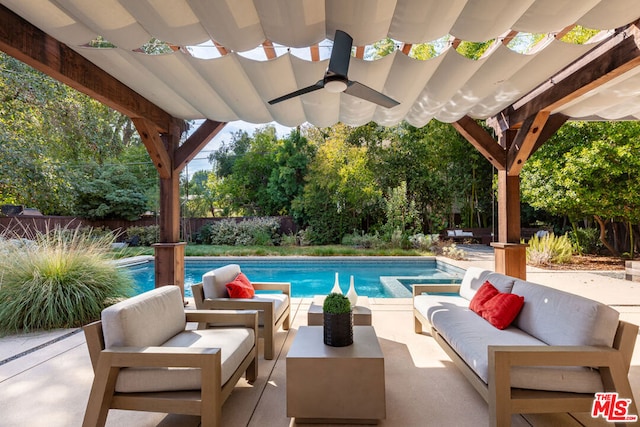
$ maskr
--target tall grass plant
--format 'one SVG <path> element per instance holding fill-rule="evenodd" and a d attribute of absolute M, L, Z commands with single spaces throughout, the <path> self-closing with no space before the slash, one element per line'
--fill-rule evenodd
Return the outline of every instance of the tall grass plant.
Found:
<path fill-rule="evenodd" d="M 0 240 L 0 333 L 25 332 L 61 328 L 78 327 L 98 318 L 102 309 L 121 298 L 129 296 L 133 293 L 133 280 L 124 269 L 119 269 L 111 262 L 110 249 L 115 239 L 114 235 L 94 235 L 85 231 L 58 227 L 44 233 L 37 233 L 29 240 L 13 238 L 5 233 Z"/>

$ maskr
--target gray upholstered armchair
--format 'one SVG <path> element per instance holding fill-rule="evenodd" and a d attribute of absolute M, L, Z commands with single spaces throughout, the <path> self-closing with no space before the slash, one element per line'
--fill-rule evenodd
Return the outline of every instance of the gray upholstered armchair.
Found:
<path fill-rule="evenodd" d="M 216 310 L 225 309 L 246 310 L 259 310 L 259 318 L 258 323 L 260 336 L 264 338 L 264 357 L 269 360 L 273 359 L 275 351 L 274 336 L 280 327 L 288 331 L 290 324 L 290 282 L 251 282 L 255 290 L 280 291 L 272 293 L 258 293 L 252 298 L 230 298 L 225 285 L 234 280 L 241 271 L 238 264 L 230 264 L 208 272 L 203 275 L 203 283 L 191 286 L 197 310 L 210 309 Z"/>

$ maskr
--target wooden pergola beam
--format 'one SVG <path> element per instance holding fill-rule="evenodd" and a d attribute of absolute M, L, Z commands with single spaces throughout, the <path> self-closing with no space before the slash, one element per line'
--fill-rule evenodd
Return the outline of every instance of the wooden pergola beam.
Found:
<path fill-rule="evenodd" d="M 541 111 L 547 111 L 551 113 L 583 95 L 605 84 L 640 65 L 640 30 L 633 24 L 617 32 L 585 55 L 496 116 L 505 118 L 508 128 L 516 128 L 529 117 Z"/>
<path fill-rule="evenodd" d="M 269 40 L 265 40 L 262 44 L 264 52 L 268 60 L 274 59 L 277 57 L 273 43 Z"/>
<path fill-rule="evenodd" d="M 547 121 L 550 115 L 548 111 L 542 111 L 526 120 L 517 132 L 516 136 L 507 153 L 507 172 L 509 176 L 519 175 L 522 168 L 530 156 L 543 128 Z"/>
<path fill-rule="evenodd" d="M 178 173 L 182 171 L 188 162 L 192 160 L 207 144 L 213 138 L 225 127 L 226 123 L 222 122 L 218 122 L 211 120 L 205 120 L 198 128 L 195 132 L 191 134 L 187 140 L 181 145 L 177 149 L 175 153 L 173 167 L 174 173 Z"/>
<path fill-rule="evenodd" d="M 506 169 L 506 150 L 483 128 L 473 119 L 468 116 L 465 116 L 452 124 L 457 131 L 468 141 L 493 165 L 500 170 Z"/>
<path fill-rule="evenodd" d="M 319 49 L 319 45 L 317 44 L 316 44 L 309 47 L 310 51 L 311 60 L 315 62 L 318 62 L 320 59 Z"/>
<path fill-rule="evenodd" d="M 4 6 L 0 4 L 0 49 L 8 54 L 42 72 L 132 118 L 138 118 L 143 117 L 150 121 L 159 132 L 167 132 L 169 124 L 173 119 L 169 114 L 134 91 L 95 65 L 63 43 L 58 41 L 34 26 Z"/>
<path fill-rule="evenodd" d="M 155 126 L 148 120 L 144 118 L 131 118 L 134 124 L 138 133 L 158 172 L 160 178 L 168 178 L 171 176 L 173 168 L 173 162 Z"/>

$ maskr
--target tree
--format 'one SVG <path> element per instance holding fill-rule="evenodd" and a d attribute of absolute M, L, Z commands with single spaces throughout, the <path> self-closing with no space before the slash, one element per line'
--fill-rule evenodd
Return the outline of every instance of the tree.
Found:
<path fill-rule="evenodd" d="M 580 218 L 591 217 L 598 223 L 600 230 L 600 240 L 612 254 L 618 254 L 618 247 L 624 247 L 616 236 L 611 243 L 606 233 L 612 221 L 620 221 L 626 224 L 630 250 L 634 251 L 633 226 L 639 221 L 640 197 L 640 180 L 636 177 L 640 166 L 640 124 L 636 122 L 572 122 L 565 125 L 544 145 L 539 149 L 525 165 L 521 175 L 523 200 L 537 208 L 544 209 L 557 215 L 567 215 L 574 226 Z"/>
<path fill-rule="evenodd" d="M 307 134 L 318 146 L 318 150 L 309 170 L 303 196 L 294 203 L 294 217 L 311 226 L 315 243 L 337 243 L 345 233 L 363 229 L 368 220 L 379 217 L 382 192 L 377 184 L 372 170 L 367 167 L 366 148 L 349 145 L 347 141 L 351 128 L 338 123 L 331 128 Z"/>
<path fill-rule="evenodd" d="M 309 166 L 315 155 L 316 149 L 298 130 L 294 130 L 285 138 L 279 146 L 275 154 L 275 166 L 271 173 L 267 187 L 267 191 L 271 200 L 272 210 L 278 214 L 285 215 L 291 213 L 291 203 L 297 198 L 302 196 L 304 189 L 305 179 Z"/>
<path fill-rule="evenodd" d="M 73 214 L 75 203 L 74 183 L 80 179 L 83 165 L 92 163 L 103 164 L 118 157 L 129 144 L 135 144 L 131 123 L 129 119 L 100 103 L 35 70 L 10 56 L 0 53 L 0 177 L 0 203 L 12 203 L 35 207 L 48 214 Z"/>
<path fill-rule="evenodd" d="M 116 219 L 137 220 L 147 207 L 147 200 L 140 188 L 136 176 L 128 170 L 127 166 L 119 165 L 104 166 L 94 165 L 96 166 L 87 168 L 86 179 L 76 183 L 77 201 L 76 212 L 84 218 L 93 219 Z"/>

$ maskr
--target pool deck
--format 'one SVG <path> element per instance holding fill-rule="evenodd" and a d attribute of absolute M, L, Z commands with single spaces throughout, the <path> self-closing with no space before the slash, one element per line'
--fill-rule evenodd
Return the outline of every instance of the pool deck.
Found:
<path fill-rule="evenodd" d="M 387 416 L 379 425 L 398 427 L 449 426 L 480 426 L 488 424 L 487 405 L 429 335 L 413 333 L 412 303 L 410 298 L 372 299 L 373 323 L 385 356 Z M 83 334 L 77 328 L 50 332 L 0 337 L 0 427 L 81 426 L 93 374 Z M 298 327 L 306 324 L 306 314 L 312 298 L 293 298 L 292 303 L 293 322 L 290 330 L 278 332 L 276 357 L 270 361 L 259 358 L 259 378 L 252 386 L 241 380 L 223 408 L 223 426 L 283 427 L 297 424 L 286 416 L 285 383 L 285 357 Z M 526 275 L 528 280 L 582 295 L 605 303 L 619 310 L 623 319 L 640 325 L 640 283 L 621 280 L 621 272 L 614 273 L 551 271 L 528 267 Z M 107 426 L 199 426 L 199 417 L 110 410 Z M 552 414 L 539 416 L 513 416 L 513 426 L 599 426 L 612 425 L 601 419 L 593 419 L 587 414 Z M 463 268 L 475 266 L 493 269 L 493 254 L 490 248 L 473 245 L 465 248 L 469 256 L 463 261 L 445 261 Z M 630 373 L 630 379 L 636 402 L 640 402 L 640 338 L 636 345 Z"/>

